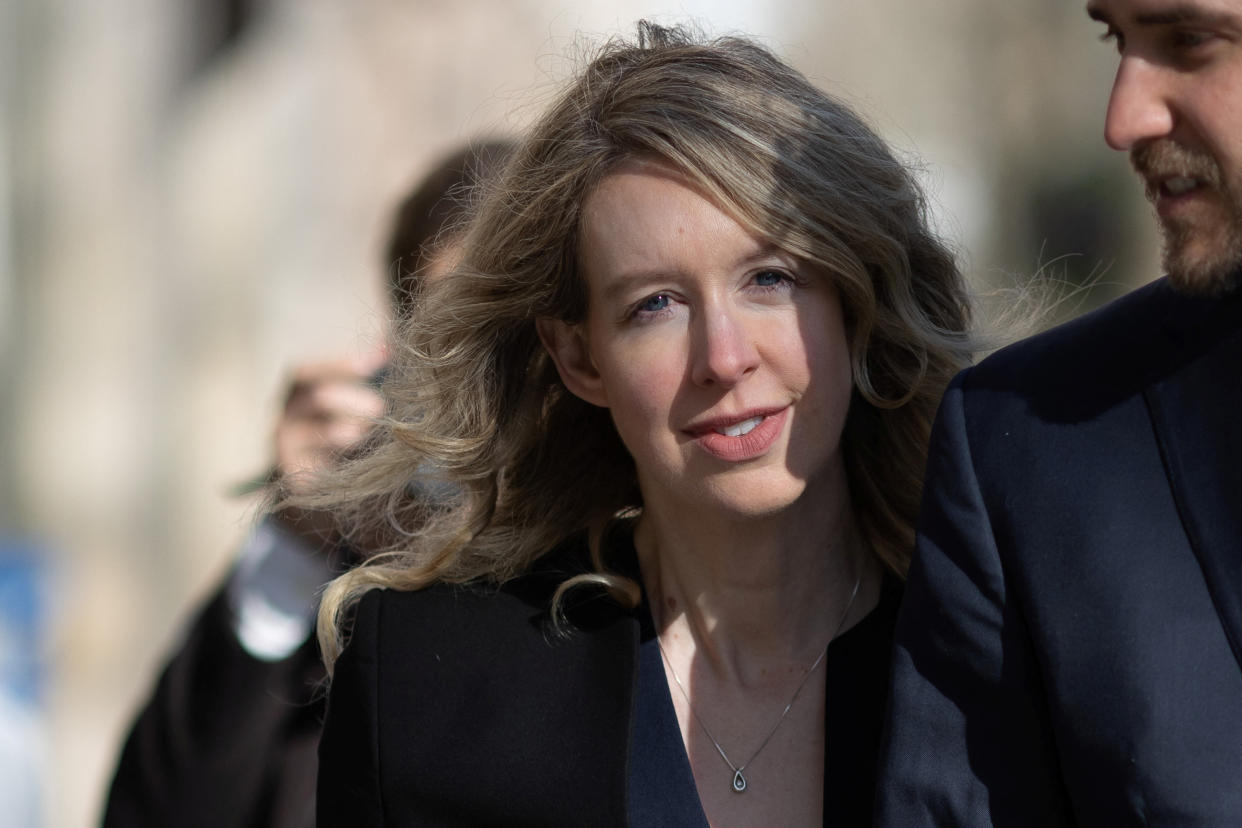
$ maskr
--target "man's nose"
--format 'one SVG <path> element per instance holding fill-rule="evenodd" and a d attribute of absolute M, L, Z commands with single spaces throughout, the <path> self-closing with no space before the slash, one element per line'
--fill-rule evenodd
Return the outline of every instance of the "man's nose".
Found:
<path fill-rule="evenodd" d="M 1171 103 L 1167 69 L 1150 63 L 1138 56 L 1123 56 L 1117 71 L 1106 114 L 1105 139 L 1109 146 L 1119 151 L 1128 151 L 1141 142 L 1168 136 L 1174 128 L 1174 112 Z"/>

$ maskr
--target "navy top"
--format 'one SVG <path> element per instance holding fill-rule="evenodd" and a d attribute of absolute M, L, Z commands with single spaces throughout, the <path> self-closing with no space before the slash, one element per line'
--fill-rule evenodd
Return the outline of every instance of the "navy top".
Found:
<path fill-rule="evenodd" d="M 877 606 L 862 620 L 830 643 L 823 666 L 826 673 L 824 823 L 836 826 L 871 826 L 878 756 L 889 678 L 889 659 L 902 584 L 893 576 L 886 574 Z M 645 602 L 637 611 L 641 626 L 633 730 L 630 752 L 628 806 L 630 825 L 645 827 L 708 828 L 676 717 L 651 616 Z M 727 782 L 728 772 L 722 760 L 721 779 Z"/>

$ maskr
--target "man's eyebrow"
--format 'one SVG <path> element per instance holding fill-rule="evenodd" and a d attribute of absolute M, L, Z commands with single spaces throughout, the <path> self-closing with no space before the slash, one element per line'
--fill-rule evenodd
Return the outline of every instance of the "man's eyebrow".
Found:
<path fill-rule="evenodd" d="M 1147 27 L 1190 23 L 1208 25 L 1221 25 L 1231 22 L 1237 23 L 1237 17 L 1226 12 L 1210 10 L 1193 3 L 1183 3 L 1164 10 L 1136 14 L 1133 19 L 1135 25 Z M 1093 3 L 1087 3 L 1086 14 L 1092 19 L 1108 25 L 1113 25 L 1112 19 L 1101 9 Z"/>
<path fill-rule="evenodd" d="M 1191 4 L 1184 4 L 1165 11 L 1136 15 L 1135 21 L 1140 25 L 1152 26 L 1185 23 L 1192 23 L 1212 25 L 1224 23 L 1230 20 L 1233 16 L 1225 12 L 1210 10 Z"/>

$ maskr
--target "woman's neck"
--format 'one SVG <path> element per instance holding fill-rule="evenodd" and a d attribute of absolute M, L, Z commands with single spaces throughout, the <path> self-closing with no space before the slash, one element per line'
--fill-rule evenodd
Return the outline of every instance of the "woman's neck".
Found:
<path fill-rule="evenodd" d="M 795 666 L 813 661 L 839 626 L 844 629 L 866 614 L 878 600 L 880 571 L 872 556 L 865 553 L 855 527 L 847 493 L 826 503 L 821 498 L 814 509 L 803 500 L 781 514 L 741 519 L 647 506 L 635 532 L 635 542 L 653 618 L 665 648 L 700 655 L 720 679 L 745 686 L 765 682 Z M 848 617 L 841 622 L 856 581 L 861 584 Z"/>

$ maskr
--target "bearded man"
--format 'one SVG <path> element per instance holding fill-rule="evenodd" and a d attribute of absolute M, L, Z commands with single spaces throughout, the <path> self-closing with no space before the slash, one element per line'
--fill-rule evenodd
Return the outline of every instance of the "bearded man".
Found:
<path fill-rule="evenodd" d="M 945 397 L 933 437 L 918 544 L 898 627 L 889 728 L 880 791 L 879 824 L 889 826 L 952 825 L 1242 825 L 1242 285 L 1242 0 L 1090 0 L 1087 14 L 1104 24 L 1121 57 L 1106 117 L 1106 141 L 1129 155 L 1160 217 L 1168 275 L 1085 317 L 998 353 L 957 378 Z"/>

